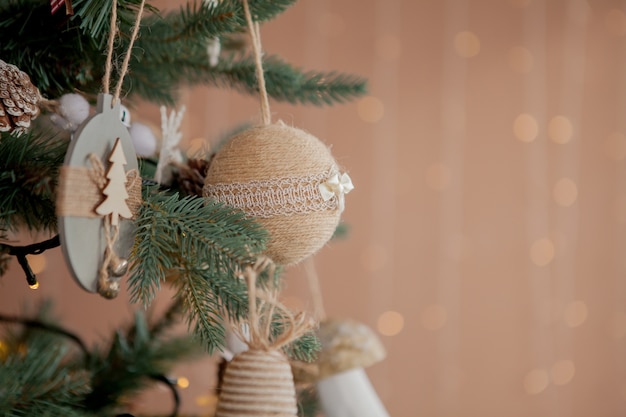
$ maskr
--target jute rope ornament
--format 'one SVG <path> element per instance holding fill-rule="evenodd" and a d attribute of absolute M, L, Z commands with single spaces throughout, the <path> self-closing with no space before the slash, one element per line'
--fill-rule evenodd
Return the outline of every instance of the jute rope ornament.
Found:
<path fill-rule="evenodd" d="M 111 15 L 111 28 L 107 45 L 107 56 L 103 81 L 103 93 L 99 94 L 96 114 L 89 118 L 78 128 L 70 145 L 60 175 L 57 202 L 57 213 L 59 217 L 59 230 L 63 251 L 72 275 L 88 291 L 97 292 L 105 298 L 114 298 L 119 292 L 120 280 L 129 267 L 126 259 L 134 241 L 134 226 L 131 220 L 136 215 L 141 202 L 141 179 L 139 175 L 136 156 L 129 132 L 120 119 L 121 111 L 120 95 L 125 75 L 128 71 L 132 48 L 137 36 L 146 0 L 141 1 L 127 51 L 121 67 L 114 95 L 109 94 L 111 74 L 113 67 L 113 47 L 117 31 L 117 1 L 113 0 Z"/>
<path fill-rule="evenodd" d="M 262 124 L 236 135 L 223 145 L 212 160 L 205 182 L 204 195 L 242 210 L 255 219 L 268 231 L 270 237 L 265 254 L 279 264 L 286 265 L 296 264 L 316 252 L 332 237 L 344 208 L 344 197 L 353 187 L 349 176 L 341 173 L 327 146 L 315 137 L 308 133 L 280 122 L 272 123 L 268 97 L 262 67 L 262 52 L 258 23 L 253 22 L 247 0 L 242 0 L 255 58 L 256 75 L 259 89 Z"/>
<path fill-rule="evenodd" d="M 240 322 L 235 323 L 235 331 L 239 332 L 242 340 L 246 340 L 250 350 L 237 354 L 227 366 L 224 376 L 215 417 L 297 417 L 297 407 L 295 387 L 289 361 L 280 349 L 298 338 L 311 329 L 314 324 L 301 313 L 295 316 L 277 301 L 277 291 L 257 291 L 256 283 L 258 274 L 268 267 L 272 275 L 273 262 L 264 257 L 258 260 L 255 265 L 247 267 L 240 276 L 247 281 L 249 301 L 248 334 L 244 334 L 242 330 L 244 323 Z M 271 335 L 272 320 L 278 316 L 282 319 L 281 328 L 283 332 L 275 337 Z"/>

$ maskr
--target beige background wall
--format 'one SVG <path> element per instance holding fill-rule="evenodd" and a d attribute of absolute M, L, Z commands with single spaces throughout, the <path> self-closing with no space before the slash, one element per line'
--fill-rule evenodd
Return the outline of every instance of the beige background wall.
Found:
<path fill-rule="evenodd" d="M 351 226 L 349 238 L 331 243 L 315 257 L 329 316 L 357 318 L 378 330 L 390 355 L 386 361 L 367 370 L 392 417 L 621 416 L 626 411 L 626 2 L 614 0 L 384 0 L 305 0 L 262 28 L 264 48 L 304 67 L 356 73 L 369 78 L 369 96 L 359 101 L 326 109 L 272 105 L 274 117 L 308 130 L 332 146 L 333 154 L 352 176 L 356 188 L 347 198 L 346 222 Z M 65 274 L 58 250 L 44 254 L 46 264 L 36 296 L 26 286 L 16 263 L 0 284 L 0 310 L 11 311 L 41 295 L 55 297 L 65 323 L 93 341 L 121 323 L 131 310 L 124 295 L 112 303 L 82 292 Z M 185 142 L 198 147 L 197 138 L 212 139 L 239 122 L 258 120 L 257 100 L 212 89 L 186 90 Z M 191 380 L 183 401 L 188 410 L 209 410 L 213 400 L 208 395 L 215 373 L 208 362 L 202 366 L 184 367 L 178 372 Z M 301 267 L 288 270 L 286 296 L 290 306 L 312 308 Z M 158 123 L 158 109 L 144 105 L 133 117 Z"/>

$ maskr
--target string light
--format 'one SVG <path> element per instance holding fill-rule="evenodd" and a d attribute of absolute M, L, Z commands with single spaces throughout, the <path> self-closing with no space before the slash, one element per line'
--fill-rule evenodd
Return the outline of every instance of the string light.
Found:
<path fill-rule="evenodd" d="M 177 386 L 183 389 L 185 389 L 189 387 L 190 383 L 187 377 L 178 377 L 176 383 Z"/>

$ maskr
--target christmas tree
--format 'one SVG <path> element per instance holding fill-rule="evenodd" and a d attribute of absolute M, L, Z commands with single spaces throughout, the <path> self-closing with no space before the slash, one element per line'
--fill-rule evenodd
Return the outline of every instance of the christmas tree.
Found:
<path fill-rule="evenodd" d="M 259 44 L 251 43 L 257 54 L 249 52 L 240 34 L 253 30 L 254 25 L 272 19 L 294 4 L 295 0 L 249 0 L 249 6 L 240 0 L 198 1 L 166 13 L 139 0 L 81 0 L 51 3 L 43 0 L 7 0 L 0 3 L 0 58 L 7 63 L 0 68 L 0 99 L 6 127 L 0 136 L 0 234 L 21 230 L 58 232 L 58 182 L 77 117 L 64 107 L 63 98 L 76 91 L 92 104 L 102 89 L 103 80 L 110 76 L 110 67 L 131 67 L 126 77 L 120 76 L 119 86 L 128 105 L 138 98 L 162 105 L 175 105 L 180 86 L 209 85 L 254 95 L 265 92 L 274 100 L 298 104 L 329 105 L 356 98 L 365 92 L 365 82 L 358 77 L 334 72 L 304 71 L 273 55 L 264 55 L 260 63 Z M 165 321 L 181 316 L 206 352 L 211 353 L 224 347 L 226 322 L 244 320 L 249 314 L 249 283 L 237 278 L 264 253 L 270 241 L 269 226 L 230 204 L 232 200 L 203 196 L 202 189 L 216 152 L 182 162 L 168 156 L 171 181 L 153 182 L 158 161 L 153 158 L 141 158 L 142 201 L 132 222 L 133 228 L 133 240 L 128 277 L 132 300 L 148 307 L 165 281 L 176 289 L 175 310 Z M 117 335 L 108 354 L 86 352 L 87 366 L 66 358 L 65 345 L 49 332 L 26 331 L 8 339 L 16 341 L 0 360 L 0 374 L 9 381 L 18 374 L 31 389 L 29 394 L 12 385 L 0 392 L 1 415 L 111 415 L 118 410 L 122 400 L 143 385 L 123 372 L 130 362 L 144 364 L 136 378 L 162 375 L 167 369 L 160 365 L 160 324 L 150 330 L 140 317 L 125 336 Z M 109 152 L 108 184 L 102 191 L 103 199 L 95 212 L 109 217 L 112 225 L 131 215 L 128 207 L 124 156 L 118 142 Z M 311 175 L 297 174 L 298 196 L 309 198 L 320 186 L 327 192 L 314 203 L 323 210 L 342 211 L 343 193 L 352 186 L 332 183 L 332 178 L 342 178 L 336 170 L 323 168 L 328 182 Z M 0 272 L 5 272 L 10 256 L 17 256 L 31 286 L 37 284 L 24 256 L 56 245 L 58 238 L 26 247 L 0 244 Z M 311 330 L 284 348 L 293 358 L 307 361 L 314 357 L 318 344 Z M 267 324 L 271 330 L 269 337 L 280 341 L 290 319 L 272 308 Z M 280 286 L 280 267 L 261 270 L 255 285 L 268 290 Z M 130 50 L 129 62 L 117 66 L 116 56 Z M 249 180 L 257 186 L 275 186 L 274 182 Z M 31 110 L 30 103 L 36 101 L 44 116 Z M 191 350 L 183 349 L 170 360 L 185 356 Z M 104 52 L 110 45 L 115 52 L 107 57 Z M 20 346 L 26 347 L 27 355 L 20 354 Z M 302 184 L 301 178 L 318 182 Z M 42 354 L 48 344 L 56 347 Z M 62 118 L 66 125 L 51 122 Z M 304 211 L 297 206 L 288 210 Z M 112 392 L 103 388 L 110 383 Z"/>

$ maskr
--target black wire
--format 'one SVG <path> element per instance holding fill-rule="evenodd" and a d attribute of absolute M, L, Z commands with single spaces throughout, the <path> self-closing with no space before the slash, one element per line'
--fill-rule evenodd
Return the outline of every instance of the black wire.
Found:
<path fill-rule="evenodd" d="M 7 244 L 2 244 L 1 246 L 8 249 L 8 254 L 16 257 L 26 276 L 26 279 L 29 286 L 33 286 L 37 284 L 37 280 L 35 275 L 30 267 L 26 256 L 32 254 L 42 254 L 45 250 L 60 246 L 60 242 L 59 235 L 57 235 L 52 238 L 39 243 L 23 246 L 14 246 Z"/>
<path fill-rule="evenodd" d="M 62 335 L 74 341 L 80 348 L 86 357 L 88 357 L 90 353 L 87 347 L 80 337 L 73 333 L 58 326 L 42 322 L 38 320 L 28 319 L 0 314 L 0 321 L 11 323 L 16 323 L 33 328 L 35 328 L 48 331 Z"/>

